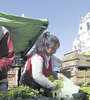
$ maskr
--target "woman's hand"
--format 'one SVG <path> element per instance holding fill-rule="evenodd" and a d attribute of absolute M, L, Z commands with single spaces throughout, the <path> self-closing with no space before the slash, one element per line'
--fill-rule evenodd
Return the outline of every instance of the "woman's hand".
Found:
<path fill-rule="evenodd" d="M 58 73 L 58 78 L 59 80 L 63 79 L 63 75 L 64 76 L 62 73 Z"/>

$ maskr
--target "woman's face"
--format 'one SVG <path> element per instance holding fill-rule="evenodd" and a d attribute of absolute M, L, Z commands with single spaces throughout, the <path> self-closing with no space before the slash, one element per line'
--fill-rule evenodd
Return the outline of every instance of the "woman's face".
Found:
<path fill-rule="evenodd" d="M 58 48 L 58 43 L 55 47 L 51 48 L 45 47 L 46 48 L 46 52 L 48 56 L 52 56 L 56 51 Z"/>

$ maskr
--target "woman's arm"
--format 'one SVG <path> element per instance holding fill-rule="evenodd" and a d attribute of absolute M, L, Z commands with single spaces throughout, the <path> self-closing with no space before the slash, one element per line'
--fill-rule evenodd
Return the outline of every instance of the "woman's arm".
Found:
<path fill-rule="evenodd" d="M 47 88 L 52 90 L 56 88 L 56 85 L 54 84 L 45 77 L 42 72 L 43 66 L 43 59 L 41 58 L 42 57 L 36 54 L 31 58 L 32 72 L 32 76 L 35 81 L 42 86 L 42 87 Z"/>

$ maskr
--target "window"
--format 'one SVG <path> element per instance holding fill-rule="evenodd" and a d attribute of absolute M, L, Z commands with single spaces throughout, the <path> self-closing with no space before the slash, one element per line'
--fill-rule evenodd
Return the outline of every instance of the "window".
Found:
<path fill-rule="evenodd" d="M 80 27 L 80 30 L 82 30 L 82 27 Z"/>
<path fill-rule="evenodd" d="M 87 24 L 87 30 L 90 30 L 90 23 L 88 21 Z"/>

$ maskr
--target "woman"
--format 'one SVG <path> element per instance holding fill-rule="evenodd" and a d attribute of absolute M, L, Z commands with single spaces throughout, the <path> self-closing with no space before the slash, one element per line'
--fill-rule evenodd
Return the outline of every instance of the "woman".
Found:
<path fill-rule="evenodd" d="M 64 76 L 62 74 L 58 73 L 57 73 L 52 70 L 55 65 L 55 61 L 59 63 L 60 65 L 61 63 L 62 62 L 58 59 L 54 59 L 56 58 L 52 55 L 56 52 L 60 45 L 58 38 L 53 35 L 42 34 L 37 40 L 35 49 L 33 51 L 29 56 L 28 54 L 27 60 L 24 71 L 21 77 L 20 84 L 28 85 L 29 86 L 35 89 L 39 89 L 41 87 L 46 88 L 52 90 L 56 89 L 56 85 L 52 83 L 52 82 L 47 79 L 47 76 L 48 78 L 51 74 L 52 75 L 56 78 L 60 79 Z"/>

